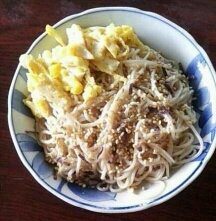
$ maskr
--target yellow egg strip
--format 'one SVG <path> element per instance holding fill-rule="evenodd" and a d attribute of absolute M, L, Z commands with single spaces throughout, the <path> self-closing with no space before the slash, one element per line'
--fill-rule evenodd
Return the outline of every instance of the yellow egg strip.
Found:
<path fill-rule="evenodd" d="M 126 83 L 127 79 L 121 70 L 122 61 L 126 60 L 129 55 L 129 48 L 136 46 L 139 46 L 141 52 L 146 50 L 149 48 L 141 43 L 131 27 L 125 25 L 116 27 L 112 24 L 106 27 L 92 27 L 84 29 L 78 25 L 74 24 L 71 27 L 66 29 L 66 34 L 69 42 L 66 44 L 63 39 L 55 29 L 47 24 L 45 29 L 48 35 L 56 39 L 59 44 L 50 50 L 43 51 L 36 59 L 31 55 L 22 55 L 20 58 L 20 62 L 23 67 L 27 68 L 29 72 L 27 75 L 28 80 L 27 85 L 28 89 L 31 94 L 25 101 L 25 104 L 29 106 L 32 109 L 33 113 L 39 117 L 47 117 L 50 113 L 50 105 L 55 105 L 56 101 L 51 100 L 54 99 L 59 100 L 61 96 L 65 103 L 62 105 L 69 107 L 69 101 L 71 96 L 82 96 L 83 101 L 86 102 L 98 96 L 103 91 L 103 87 L 96 84 L 92 73 L 99 72 L 113 76 L 114 81 Z M 52 93 L 56 95 L 46 97 L 43 93 Z M 50 103 L 52 104 L 46 104 L 46 99 L 48 99 Z"/>

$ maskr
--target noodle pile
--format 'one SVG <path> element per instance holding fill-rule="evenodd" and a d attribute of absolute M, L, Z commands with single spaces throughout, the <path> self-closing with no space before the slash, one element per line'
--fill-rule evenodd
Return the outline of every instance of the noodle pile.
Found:
<path fill-rule="evenodd" d="M 60 44 L 50 51 L 46 51 L 36 59 L 29 55 L 24 55 L 20 58 L 21 64 L 29 70 L 27 74 L 29 95 L 24 102 L 32 111 L 36 118 L 36 125 L 38 134 L 38 140 L 44 149 L 46 160 L 54 165 L 58 175 L 70 182 L 74 182 L 84 186 L 93 186 L 103 191 L 107 190 L 118 192 L 130 188 L 136 188 L 144 181 L 153 182 L 166 179 L 170 176 L 170 169 L 188 162 L 200 155 L 203 147 L 201 139 L 193 125 L 196 121 L 196 116 L 191 104 L 193 91 L 189 86 L 188 81 L 181 68 L 177 62 L 164 58 L 160 53 L 141 43 L 132 29 L 127 26 L 116 27 L 112 25 L 105 27 L 94 27 L 83 29 L 76 25 L 72 25 L 72 27 L 67 29 L 68 42 L 66 45 L 54 29 L 47 27 L 48 34 L 55 37 Z M 198 145 L 193 143 L 198 140 Z"/>

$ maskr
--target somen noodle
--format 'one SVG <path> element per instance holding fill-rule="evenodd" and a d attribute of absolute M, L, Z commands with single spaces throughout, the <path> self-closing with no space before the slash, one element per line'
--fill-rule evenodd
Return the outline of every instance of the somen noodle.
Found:
<path fill-rule="evenodd" d="M 68 88 L 63 78 L 63 71 L 67 71 L 68 76 L 73 75 L 76 65 L 72 67 L 69 56 L 54 60 L 51 56 L 49 62 L 43 53 L 39 60 L 21 59 L 21 63 L 29 70 L 28 79 L 28 88 L 31 95 L 24 101 L 32 110 L 36 117 L 36 129 L 39 134 L 38 140 L 44 149 L 46 160 L 55 165 L 56 173 L 68 181 L 77 183 L 83 186 L 93 186 L 103 191 L 107 190 L 118 192 L 130 188 L 136 188 L 144 181 L 153 182 L 169 178 L 171 168 L 184 164 L 196 158 L 202 152 L 203 146 L 201 138 L 193 125 L 196 121 L 196 115 L 191 104 L 193 92 L 181 67 L 177 62 L 165 58 L 158 52 L 145 45 L 141 44 L 133 32 L 134 41 L 127 41 L 125 36 L 120 32 L 120 28 L 112 26 L 114 31 L 118 29 L 112 36 L 116 37 L 112 44 L 116 44 L 118 52 L 113 54 L 109 45 L 105 43 L 103 47 L 104 65 L 102 59 L 96 58 L 96 50 L 100 41 L 92 34 L 98 29 L 95 27 L 83 29 L 84 49 L 80 50 L 84 55 L 75 55 L 81 57 L 86 63 L 85 73 L 81 75 L 74 74 L 84 89 L 79 93 L 71 92 Z M 49 65 L 60 63 L 61 77 L 52 77 Z M 106 28 L 98 27 L 99 37 L 106 36 Z M 30 62 L 26 65 L 26 60 L 34 62 L 40 70 L 37 74 Z M 42 101 L 44 110 L 47 106 L 46 114 L 39 113 L 38 108 Z M 31 86 L 33 79 L 32 74 L 36 74 L 34 79 L 40 79 L 36 86 Z M 69 40 L 68 46 L 62 45 L 57 47 L 66 48 L 73 43 Z M 107 72 L 105 68 L 110 68 Z"/>

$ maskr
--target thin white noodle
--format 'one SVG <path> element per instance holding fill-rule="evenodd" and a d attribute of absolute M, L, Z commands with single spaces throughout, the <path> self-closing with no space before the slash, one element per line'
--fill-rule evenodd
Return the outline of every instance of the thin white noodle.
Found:
<path fill-rule="evenodd" d="M 40 142 L 44 148 L 45 154 L 49 162 L 56 164 L 57 173 L 71 182 L 76 182 L 81 185 L 93 183 L 101 191 L 109 190 L 113 192 L 119 192 L 127 188 L 136 187 L 144 181 L 157 182 L 169 178 L 171 168 L 191 161 L 198 157 L 203 151 L 203 141 L 195 128 L 192 124 L 197 120 L 191 104 L 193 91 L 189 86 L 187 79 L 173 62 L 164 58 L 157 52 L 147 47 L 141 48 L 133 46 L 129 50 L 117 55 L 119 66 L 115 72 L 98 74 L 98 68 L 88 59 L 90 71 L 85 77 L 92 80 L 102 87 L 102 92 L 92 99 L 86 102 L 78 94 L 71 97 L 71 108 L 65 108 L 59 97 L 57 102 L 51 102 L 52 91 L 45 87 L 40 87 L 40 93 L 45 88 L 46 96 L 50 102 L 51 115 L 44 119 L 37 119 L 37 125 Z M 199 145 L 193 145 L 195 138 L 199 141 Z M 124 81 L 118 80 L 119 75 Z M 68 67 L 64 62 L 64 68 Z"/>
<path fill-rule="evenodd" d="M 200 156 L 204 149 L 203 139 L 202 141 L 202 139 L 193 125 L 189 125 L 190 128 L 193 132 L 199 143 L 199 145 L 195 147 L 195 148 L 199 150 L 196 152 L 194 152 L 194 154 L 183 160 L 181 160 L 175 164 L 184 164 L 191 161 L 195 159 L 199 156 Z M 194 149 L 194 145 L 191 145 L 191 150 L 193 150 Z"/>

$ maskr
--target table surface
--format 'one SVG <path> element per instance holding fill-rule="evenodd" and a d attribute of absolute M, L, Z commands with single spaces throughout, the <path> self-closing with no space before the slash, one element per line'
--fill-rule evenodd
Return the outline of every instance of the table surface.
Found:
<path fill-rule="evenodd" d="M 176 23 L 188 31 L 205 50 L 208 54 L 214 66 L 216 66 L 216 0 L 189 0 L 185 1 L 173 0 L 167 0 L 165 4 L 158 0 L 145 1 L 139 0 L 124 0 L 120 1 L 108 0 L 97 0 L 93 1 L 81 0 L 51 0 L 35 1 L 21 0 L 0 0 L 0 59 L 1 63 L 0 68 L 0 147 L 2 151 L 0 155 L 0 221 L 17 220 L 80 220 L 99 220 L 108 221 L 121 220 L 123 221 L 136 220 L 216 220 L 216 178 L 214 177 L 216 169 L 216 163 L 215 156 L 213 156 L 200 176 L 188 187 L 176 196 L 168 201 L 164 203 L 143 211 L 125 214 L 104 214 L 92 212 L 75 207 L 64 202 L 53 195 L 36 182 L 21 162 L 16 152 L 9 133 L 7 119 L 7 100 L 9 87 L 16 68 L 18 64 L 18 59 L 21 54 L 26 52 L 30 45 L 44 30 L 46 23 L 53 24 L 67 16 L 93 7 L 110 6 L 130 6 L 158 13 Z"/>

